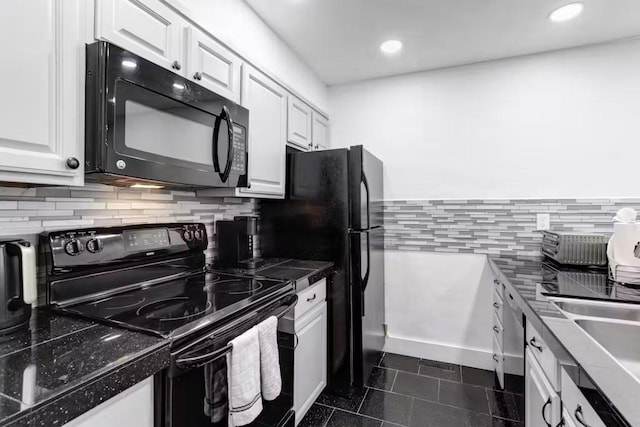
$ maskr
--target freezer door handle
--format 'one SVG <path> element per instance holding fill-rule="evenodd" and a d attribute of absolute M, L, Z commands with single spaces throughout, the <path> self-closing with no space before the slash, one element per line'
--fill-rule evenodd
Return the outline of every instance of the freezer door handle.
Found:
<path fill-rule="evenodd" d="M 361 177 L 362 184 L 363 184 L 365 189 L 366 203 L 366 218 L 367 222 L 365 228 L 368 229 L 370 228 L 370 192 L 368 182 L 366 175 L 363 170 Z"/>
<path fill-rule="evenodd" d="M 367 264 L 365 273 L 363 277 L 362 278 L 362 292 L 364 293 L 368 284 L 370 272 L 370 235 L 368 231 L 366 234 L 366 246 L 367 244 L 366 253 L 366 260 Z"/>

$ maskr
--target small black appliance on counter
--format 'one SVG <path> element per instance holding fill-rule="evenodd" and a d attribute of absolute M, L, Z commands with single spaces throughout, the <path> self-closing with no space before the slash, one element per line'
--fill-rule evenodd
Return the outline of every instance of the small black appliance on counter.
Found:
<path fill-rule="evenodd" d="M 31 315 L 31 305 L 37 298 L 36 282 L 36 262 L 35 249 L 29 242 L 20 240 L 0 242 L 0 335 L 8 334 L 27 326 Z"/>
<path fill-rule="evenodd" d="M 253 257 L 254 243 L 254 235 L 258 235 L 258 217 L 254 216 L 236 216 L 233 221 L 217 221 L 216 226 L 216 231 L 219 251 L 218 256 L 218 267 L 223 268 L 231 268 L 254 269 L 261 267 L 264 263 L 262 259 Z"/>

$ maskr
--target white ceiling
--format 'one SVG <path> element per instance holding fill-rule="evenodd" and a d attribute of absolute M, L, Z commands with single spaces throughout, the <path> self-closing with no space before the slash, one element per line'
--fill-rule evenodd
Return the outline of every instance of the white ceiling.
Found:
<path fill-rule="evenodd" d="M 325 83 L 333 84 L 423 70 L 433 69 L 603 42 L 640 35 L 640 0 L 583 0 L 585 6 L 584 13 L 574 20 L 562 23 L 553 23 L 546 18 L 553 9 L 574 0 L 245 0 L 277 34 L 313 68 Z M 404 42 L 403 52 L 399 56 L 385 57 L 379 51 L 380 42 L 392 38 L 398 39 Z"/>

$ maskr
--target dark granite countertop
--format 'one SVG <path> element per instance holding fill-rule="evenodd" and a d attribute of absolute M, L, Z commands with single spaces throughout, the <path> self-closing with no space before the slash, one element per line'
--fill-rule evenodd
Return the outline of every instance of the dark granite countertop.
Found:
<path fill-rule="evenodd" d="M 515 298 L 524 315 L 542 337 L 563 367 L 576 383 L 607 426 L 640 426 L 640 408 L 637 404 L 637 397 L 640 393 L 640 383 L 605 351 L 574 322 L 548 300 L 549 296 L 557 297 L 605 300 L 634 300 L 638 290 L 615 284 L 607 280 L 606 270 L 566 269 L 537 257 L 522 257 L 490 256 L 489 260 L 495 274 L 505 285 L 507 293 L 504 298 Z"/>
<path fill-rule="evenodd" d="M 78 416 L 166 367 L 169 362 L 169 342 L 149 335 L 112 327 L 55 313 L 45 309 L 34 309 L 28 329 L 0 338 L 0 426 L 40 426 L 61 425 Z"/>
<path fill-rule="evenodd" d="M 305 260 L 278 258 L 265 258 L 265 263 L 260 268 L 254 269 L 224 269 L 212 267 L 217 271 L 274 279 L 292 281 L 297 292 L 302 290 L 322 279 L 332 274 L 334 263 L 327 261 Z"/>

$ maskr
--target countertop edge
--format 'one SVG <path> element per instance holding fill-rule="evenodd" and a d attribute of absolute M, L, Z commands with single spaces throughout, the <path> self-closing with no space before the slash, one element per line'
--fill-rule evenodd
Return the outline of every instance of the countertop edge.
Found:
<path fill-rule="evenodd" d="M 598 389 L 599 392 L 609 405 L 611 410 L 616 414 L 623 426 L 633 427 L 633 424 L 629 422 L 629 417 L 620 408 L 607 392 L 589 373 L 589 364 L 581 361 L 580 356 L 576 356 L 574 351 L 571 351 L 554 330 L 556 327 L 555 323 L 563 320 L 565 324 L 574 322 L 566 317 L 546 317 L 538 313 L 535 308 L 531 306 L 527 298 L 523 296 L 516 286 L 513 285 L 497 263 L 493 260 L 491 255 L 487 255 L 490 267 L 494 273 L 509 289 L 509 291 L 516 293 L 522 302 L 520 307 L 524 316 L 537 329 L 542 332 L 542 337 L 545 341 L 551 338 L 553 347 L 560 347 L 565 355 L 569 357 L 575 365 L 579 367 L 589 379 Z M 580 330 L 579 326 L 575 325 L 574 331 Z M 604 368 L 598 366 L 593 368 Z M 552 348 L 552 353 L 555 353 Z"/>
<path fill-rule="evenodd" d="M 141 381 L 165 369 L 169 364 L 170 357 L 169 350 L 170 343 L 167 339 L 139 352 L 135 357 L 121 365 L 115 366 L 88 379 L 61 391 L 32 406 L 14 414 L 0 421 L 0 426 L 50 426 L 55 420 L 56 424 L 61 425 L 74 419 L 89 411 Z"/>

